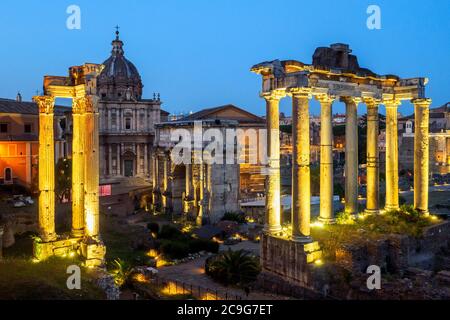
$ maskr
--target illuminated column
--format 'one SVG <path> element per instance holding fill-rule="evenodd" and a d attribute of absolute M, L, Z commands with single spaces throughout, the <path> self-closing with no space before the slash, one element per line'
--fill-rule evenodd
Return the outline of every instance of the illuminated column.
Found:
<path fill-rule="evenodd" d="M 385 101 L 386 113 L 386 179 L 386 197 L 385 210 L 389 211 L 392 210 L 396 210 L 399 208 L 398 173 L 398 138 L 397 115 L 397 109 L 400 104 L 400 100 L 391 100 Z"/>
<path fill-rule="evenodd" d="M 414 208 L 426 215 L 428 215 L 428 198 L 429 150 L 429 106 L 431 103 L 431 99 L 414 99 L 413 102 L 415 110 L 415 122 L 414 145 Z"/>
<path fill-rule="evenodd" d="M 85 162 L 84 155 L 85 141 L 84 136 L 86 132 L 85 119 L 85 111 L 86 105 L 84 96 L 81 98 L 73 98 L 73 106 L 72 110 L 73 124 L 72 158 L 72 235 L 75 237 L 82 237 L 84 234 L 85 221 L 84 216 L 84 182 L 85 170 L 84 172 Z"/>
<path fill-rule="evenodd" d="M 203 216 L 204 210 L 203 206 L 204 196 L 204 166 L 202 162 L 201 164 L 197 165 L 199 166 L 198 185 L 199 190 L 198 209 L 198 214 L 196 220 L 196 224 L 200 227 L 203 223 Z"/>
<path fill-rule="evenodd" d="M 279 102 L 282 96 L 276 92 L 271 92 L 273 93 L 263 95 L 266 101 L 266 112 L 267 134 L 267 156 L 268 158 L 266 182 L 266 214 L 265 219 L 264 232 L 270 234 L 278 234 L 281 230 L 281 206 L 280 183 L 280 149 L 279 126 Z"/>
<path fill-rule="evenodd" d="M 320 134 L 321 138 L 320 157 L 320 212 L 319 221 L 326 223 L 334 223 L 333 200 L 333 150 L 332 115 L 332 106 L 333 98 L 327 95 L 324 95 L 317 98 L 319 100 L 321 108 L 321 129 Z"/>
<path fill-rule="evenodd" d="M 378 112 L 378 104 L 372 99 L 366 100 L 367 110 L 367 175 L 367 180 L 366 213 L 379 213 L 379 163 L 378 140 L 379 123 Z"/>
<path fill-rule="evenodd" d="M 191 196 L 191 178 L 192 180 L 191 173 L 191 165 L 190 163 L 186 163 L 185 166 L 185 196 L 183 209 L 186 214 L 189 212 L 189 206 L 187 201 Z"/>
<path fill-rule="evenodd" d="M 163 159 L 163 172 L 162 191 L 162 206 L 164 210 L 167 208 L 168 204 L 167 198 L 166 194 L 168 186 L 168 160 L 166 156 L 164 156 Z"/>
<path fill-rule="evenodd" d="M 310 242 L 310 201 L 311 197 L 310 186 L 310 147 L 309 114 L 309 91 L 299 89 L 292 92 L 292 127 L 293 149 L 292 184 L 292 240 L 300 242 Z"/>
<path fill-rule="evenodd" d="M 344 97 L 340 99 L 346 104 L 346 117 L 345 140 L 345 213 L 354 214 L 358 213 L 358 137 L 357 114 L 357 104 L 359 103 L 360 99 L 352 97 Z"/>
<path fill-rule="evenodd" d="M 98 122 L 98 113 L 97 102 L 98 98 L 95 96 L 88 96 L 84 98 L 86 107 L 85 120 L 85 131 L 84 135 L 85 147 L 85 167 L 85 181 L 84 185 L 85 197 L 84 201 L 85 213 L 85 227 L 87 236 L 95 238 L 99 236 L 99 197 L 98 193 L 99 183 L 99 145 Z"/>
<path fill-rule="evenodd" d="M 55 226 L 55 196 L 54 191 L 55 179 L 54 172 L 55 168 L 54 155 L 54 127 L 53 123 L 54 113 L 54 98 L 47 96 L 36 96 L 32 99 L 38 104 L 39 110 L 39 197 L 39 226 L 40 236 L 43 242 L 48 242 L 56 239 Z"/>

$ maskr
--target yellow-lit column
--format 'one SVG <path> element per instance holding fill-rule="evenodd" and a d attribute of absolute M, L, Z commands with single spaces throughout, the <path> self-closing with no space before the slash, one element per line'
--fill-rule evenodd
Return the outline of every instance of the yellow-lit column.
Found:
<path fill-rule="evenodd" d="M 85 221 L 86 235 L 90 237 L 95 238 L 99 236 L 99 197 L 98 193 L 99 183 L 99 145 L 98 122 L 98 111 L 97 102 L 98 98 L 95 96 L 88 96 L 84 98 L 86 108 L 85 109 L 85 125 L 84 129 L 85 153 L 85 176 L 84 187 L 85 197 L 84 201 L 85 213 Z"/>
<path fill-rule="evenodd" d="M 281 217 L 280 170 L 280 146 L 279 123 L 279 102 L 282 96 L 282 95 L 277 92 L 272 92 L 267 94 L 263 94 L 263 96 L 266 101 L 266 112 L 267 134 L 267 151 L 268 163 L 266 167 L 267 171 L 266 182 L 266 212 L 264 230 L 265 233 L 275 235 L 281 233 Z"/>
<path fill-rule="evenodd" d="M 72 154 L 72 236 L 77 237 L 83 237 L 85 224 L 84 191 L 85 162 L 84 155 L 85 136 L 86 131 L 85 124 L 85 116 L 86 104 L 84 96 L 79 98 L 73 98 L 72 114 L 73 122 Z"/>
<path fill-rule="evenodd" d="M 185 197 L 183 200 L 183 206 L 184 212 L 186 215 L 189 211 L 189 206 L 188 199 L 190 199 L 191 195 L 191 183 L 192 185 L 191 176 L 191 165 L 190 163 L 186 163 L 185 166 Z"/>
<path fill-rule="evenodd" d="M 332 115 L 332 107 L 333 97 L 326 95 L 322 95 L 317 97 L 320 103 L 321 111 L 321 129 L 320 134 L 321 138 L 320 155 L 320 210 L 319 221 L 326 223 L 335 223 L 333 207 L 333 150 Z"/>
<path fill-rule="evenodd" d="M 348 97 L 343 97 L 341 100 L 346 104 L 346 117 L 345 140 L 345 212 L 349 214 L 354 214 L 358 213 L 358 137 L 357 114 L 357 106 L 360 101 L 360 98 Z"/>
<path fill-rule="evenodd" d="M 168 203 L 167 198 L 167 194 L 166 196 L 168 185 L 168 161 L 167 157 L 164 157 L 163 160 L 163 172 L 162 191 L 161 193 L 162 197 L 162 208 L 164 212 L 166 211 Z"/>
<path fill-rule="evenodd" d="M 397 114 L 398 106 L 402 103 L 398 100 L 389 100 L 384 102 L 386 109 L 386 178 L 386 198 L 385 209 L 386 211 L 397 210 L 399 207 L 398 172 L 398 137 Z"/>
<path fill-rule="evenodd" d="M 310 186 L 310 156 L 309 111 L 309 91 L 300 89 L 291 90 L 292 96 L 292 127 L 293 149 L 292 184 L 292 240 L 300 242 L 311 242 L 310 231 L 310 201 L 311 197 Z"/>
<path fill-rule="evenodd" d="M 378 139 L 379 124 L 378 107 L 378 103 L 372 99 L 366 99 L 367 111 L 367 148 L 366 152 L 367 164 L 367 181 L 366 212 L 372 214 L 379 213 L 379 162 Z"/>
<path fill-rule="evenodd" d="M 198 169 L 198 177 L 197 175 L 198 180 L 196 186 L 198 189 L 198 193 L 196 192 L 194 193 L 199 195 L 198 196 L 195 201 L 196 201 L 198 209 L 197 213 L 196 222 L 197 225 L 200 226 L 203 224 L 204 206 L 204 167 L 202 155 L 202 150 L 194 150 L 194 162 L 196 165 Z"/>
<path fill-rule="evenodd" d="M 428 206 L 428 198 L 429 150 L 429 106 L 431 103 L 431 99 L 414 99 L 413 102 L 415 110 L 415 123 L 414 146 L 414 208 L 426 215 L 429 215 Z"/>
<path fill-rule="evenodd" d="M 56 239 L 55 224 L 55 195 L 54 193 L 55 181 L 54 142 L 54 98 L 47 96 L 36 96 L 32 99 L 38 104 L 39 112 L 39 199 L 39 211 L 38 215 L 40 236 L 43 242 L 48 242 Z"/>

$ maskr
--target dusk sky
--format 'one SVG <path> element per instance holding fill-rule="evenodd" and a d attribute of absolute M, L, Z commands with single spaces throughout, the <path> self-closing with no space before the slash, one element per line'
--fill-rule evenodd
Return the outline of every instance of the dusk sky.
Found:
<path fill-rule="evenodd" d="M 248 71 L 252 65 L 264 61 L 278 59 L 295 59 L 309 64 L 315 48 L 337 42 L 348 43 L 362 66 L 380 74 L 395 74 L 405 78 L 421 76 L 430 78 L 426 95 L 433 100 L 432 107 L 437 107 L 449 101 L 450 47 L 450 0 L 416 1 L 347 0 L 313 1 L 222 0 L 148 1 L 131 0 L 123 1 L 84 1 L 79 0 L 37 1 L 4 0 L 0 2 L 1 75 L 0 98 L 14 98 L 19 90 L 27 101 L 41 88 L 44 75 L 66 75 L 69 66 L 90 62 L 101 63 L 109 57 L 116 24 L 120 25 L 120 36 L 125 44 L 125 56 L 137 66 L 144 84 L 144 97 L 151 98 L 154 92 L 159 92 L 164 103 L 162 108 L 172 113 L 187 112 L 231 103 L 260 115 L 264 114 L 265 102 L 258 96 L 261 85 L 261 77 Z M 369 30 L 366 26 L 367 8 L 371 3 L 381 7 L 381 30 Z M 81 30 L 66 29 L 67 7 L 74 4 L 81 8 Z M 285 99 L 281 110 L 290 115 L 290 99 Z M 404 114 L 412 113 L 412 106 L 405 102 L 400 110 Z M 311 113 L 316 114 L 320 111 L 316 102 L 311 104 Z M 333 112 L 343 112 L 343 104 L 336 103 Z"/>

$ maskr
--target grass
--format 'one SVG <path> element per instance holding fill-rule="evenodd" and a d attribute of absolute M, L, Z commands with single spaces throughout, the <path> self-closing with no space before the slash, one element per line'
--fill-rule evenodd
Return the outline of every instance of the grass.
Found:
<path fill-rule="evenodd" d="M 0 299 L 17 300 L 54 300 L 52 299 L 65 300 L 104 299 L 106 298 L 101 289 L 95 285 L 93 271 L 83 268 L 81 270 L 81 290 L 68 290 L 66 283 L 69 274 L 67 274 L 67 267 L 74 264 L 79 265 L 79 261 L 75 259 L 67 259 L 52 257 L 43 262 L 35 263 L 30 259 L 20 258 L 5 258 L 5 260 L 0 262 Z"/>

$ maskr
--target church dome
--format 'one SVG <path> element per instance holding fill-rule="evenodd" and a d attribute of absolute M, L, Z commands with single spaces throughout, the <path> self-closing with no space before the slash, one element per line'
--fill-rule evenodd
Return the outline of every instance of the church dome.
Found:
<path fill-rule="evenodd" d="M 119 38 L 119 32 L 116 30 L 116 39 L 112 43 L 112 50 L 111 55 L 107 60 L 103 62 L 103 69 L 97 79 L 97 90 L 99 95 L 102 100 L 140 100 L 142 95 L 142 82 L 138 71 L 134 64 L 124 57 L 123 43 Z"/>

